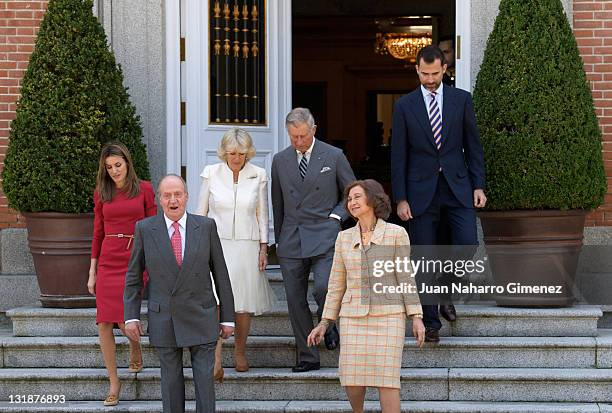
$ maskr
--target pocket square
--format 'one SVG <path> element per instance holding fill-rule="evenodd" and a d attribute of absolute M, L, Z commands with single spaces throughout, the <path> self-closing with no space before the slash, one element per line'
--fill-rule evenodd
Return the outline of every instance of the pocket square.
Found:
<path fill-rule="evenodd" d="M 330 171 L 331 169 L 332 168 L 326 166 L 322 168 L 320 172 L 320 173 L 324 173 Z"/>

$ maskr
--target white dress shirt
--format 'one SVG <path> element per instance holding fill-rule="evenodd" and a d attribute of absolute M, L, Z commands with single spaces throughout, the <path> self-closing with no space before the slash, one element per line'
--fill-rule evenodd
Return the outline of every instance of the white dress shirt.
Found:
<path fill-rule="evenodd" d="M 435 99 L 438 105 L 440 113 L 441 121 L 443 121 L 442 117 L 443 101 L 443 86 L 442 82 L 436 91 L 435 90 L 436 94 Z M 431 92 L 422 85 L 421 84 L 421 89 L 426 108 L 429 116 L 431 116 L 430 108 L 431 98 Z"/>
<path fill-rule="evenodd" d="M 186 242 L 186 225 L 187 215 L 185 212 L 184 215 L 177 221 L 179 225 L 179 230 L 181 237 L 181 258 L 184 258 L 184 254 Z M 175 230 L 172 225 L 173 225 L 174 221 L 170 219 L 164 214 L 164 218 L 167 228 L 169 238 L 172 239 Z"/>
<path fill-rule="evenodd" d="M 313 137 L 313 140 L 310 146 L 305 153 L 300 152 L 296 148 L 298 168 L 301 161 L 304 156 L 306 157 L 306 161 L 309 162 L 315 142 L 316 138 Z"/>

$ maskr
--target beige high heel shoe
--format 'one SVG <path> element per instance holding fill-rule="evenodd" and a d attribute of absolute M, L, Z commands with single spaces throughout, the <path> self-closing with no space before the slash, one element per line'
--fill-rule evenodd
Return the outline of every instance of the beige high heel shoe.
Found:
<path fill-rule="evenodd" d="M 103 405 L 108 407 L 112 406 L 116 406 L 119 402 L 119 396 L 121 388 L 121 386 L 120 385 L 118 392 L 117 390 L 117 394 L 111 394 L 109 393 L 106 398 L 103 402 Z"/>
<path fill-rule="evenodd" d="M 142 348 L 139 342 L 138 345 L 138 352 L 140 355 L 140 361 L 130 361 L 130 362 L 128 366 L 128 371 L 131 373 L 137 373 L 143 370 L 142 352 Z M 130 354 L 130 359 L 132 359 L 132 354 Z"/>

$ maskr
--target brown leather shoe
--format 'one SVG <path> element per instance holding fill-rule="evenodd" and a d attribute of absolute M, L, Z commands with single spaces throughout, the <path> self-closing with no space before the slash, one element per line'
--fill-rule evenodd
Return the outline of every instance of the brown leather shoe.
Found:
<path fill-rule="evenodd" d="M 450 304 L 446 305 L 440 305 L 439 311 L 443 318 L 450 322 L 452 322 L 456 321 L 457 317 L 455 308 L 453 304 Z"/>
<path fill-rule="evenodd" d="M 436 343 L 440 341 L 439 333 L 436 329 L 428 327 L 425 332 L 425 342 L 434 342 Z"/>

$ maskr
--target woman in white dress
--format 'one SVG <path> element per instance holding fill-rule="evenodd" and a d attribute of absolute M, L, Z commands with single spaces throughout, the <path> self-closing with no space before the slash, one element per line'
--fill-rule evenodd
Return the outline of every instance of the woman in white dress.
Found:
<path fill-rule="evenodd" d="M 236 315 L 235 344 L 235 369 L 240 372 L 247 371 L 249 367 L 245 352 L 247 337 L 249 333 L 252 314 L 258 315 L 270 309 L 275 303 L 276 299 L 264 272 L 267 262 L 268 222 L 268 193 L 267 188 L 268 178 L 265 170 L 248 162 L 256 154 L 250 135 L 244 130 L 233 128 L 225 133 L 219 146 L 218 155 L 222 162 L 206 166 L 201 174 L 202 182 L 199 197 L 197 213 L 215 219 L 232 285 Z M 215 359 L 215 380 L 223 382 L 223 369 L 221 365 L 221 341 L 219 339 Z"/>

